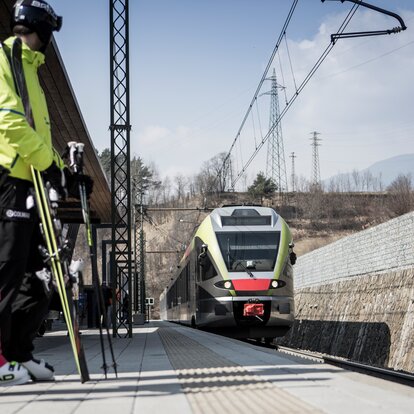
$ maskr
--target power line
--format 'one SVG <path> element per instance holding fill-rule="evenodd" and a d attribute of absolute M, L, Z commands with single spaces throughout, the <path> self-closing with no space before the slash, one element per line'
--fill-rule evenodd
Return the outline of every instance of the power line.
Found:
<path fill-rule="evenodd" d="M 264 72 L 258 86 L 244 117 L 237 133 L 233 141 L 227 156 L 223 162 L 223 165 L 221 169 L 218 174 L 218 179 L 223 173 L 226 167 L 226 165 L 233 149 L 240 136 L 242 130 L 250 113 L 255 102 L 256 101 L 262 86 L 266 78 L 268 72 L 281 43 L 284 35 L 292 17 L 297 5 L 298 0 L 294 0 L 288 14 L 281 31 L 280 34 Z"/>
<path fill-rule="evenodd" d="M 259 144 L 246 163 L 242 166 L 241 170 L 232 182 L 230 186 L 234 189 L 236 183 L 243 175 L 264 144 L 277 126 L 280 121 L 290 108 L 301 92 L 310 80 L 331 51 L 335 44 L 334 42 L 331 42 L 323 52 L 310 71 L 290 99 L 285 107 L 281 112 L 276 122 Z M 347 27 L 355 13 L 359 5 L 354 4 L 342 23 L 339 28 L 337 33 L 342 33 Z M 239 130 L 227 156 L 225 162 L 230 156 L 232 150 L 239 137 L 246 118 L 252 105 L 251 104 L 242 125 Z M 285 33 L 287 25 L 290 21 L 291 17 L 297 2 L 296 1 L 292 6 L 290 13 L 282 31 L 283 33 L 281 39 Z M 271 61 L 270 61 L 259 85 L 258 91 L 260 90 L 269 68 Z M 272 60 L 276 51 L 277 51 L 279 44 L 278 42 L 271 59 Z M 256 99 L 257 95 L 256 94 L 252 102 Z M 219 174 L 221 174 L 220 170 Z"/>
<path fill-rule="evenodd" d="M 357 64 L 349 67 L 341 71 L 322 77 L 318 78 L 318 80 L 322 80 L 337 76 L 352 70 L 370 63 L 389 55 L 394 53 L 404 48 L 413 44 L 414 40 L 411 41 L 397 48 L 391 50 L 375 57 Z"/>

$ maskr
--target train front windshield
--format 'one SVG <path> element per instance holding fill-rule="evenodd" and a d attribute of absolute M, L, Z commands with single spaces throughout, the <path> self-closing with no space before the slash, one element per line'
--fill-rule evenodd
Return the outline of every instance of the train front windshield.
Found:
<path fill-rule="evenodd" d="M 219 233 L 216 234 L 223 258 L 226 264 L 228 271 L 236 272 L 255 271 L 273 271 L 277 256 L 280 239 L 280 232 L 233 232 Z"/>

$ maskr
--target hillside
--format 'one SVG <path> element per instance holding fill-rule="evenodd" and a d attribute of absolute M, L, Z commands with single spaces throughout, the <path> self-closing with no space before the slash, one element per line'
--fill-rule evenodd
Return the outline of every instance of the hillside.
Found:
<path fill-rule="evenodd" d="M 299 193 L 264 199 L 263 205 L 273 207 L 287 222 L 292 232 L 296 252 L 299 256 L 353 233 L 385 221 L 395 216 L 390 206 L 391 196 L 383 193 Z M 156 301 L 153 317 L 158 317 L 158 297 L 168 285 L 175 273 L 176 267 L 186 248 L 196 227 L 207 216 L 208 212 L 194 211 L 150 211 L 146 212 L 144 224 L 146 259 L 146 283 L 147 297 L 153 297 Z M 180 202 L 172 202 L 158 207 L 200 208 L 204 205 L 214 208 L 227 204 L 240 204 L 252 202 L 247 193 L 227 193 L 203 201 L 201 197 L 186 198 Z M 84 273 L 85 284 L 92 284 L 86 244 L 83 230 L 81 227 L 74 258 L 83 257 L 86 262 L 86 269 Z M 110 240 L 110 230 L 98 230 L 98 266 L 101 270 L 101 239 Z"/>
<path fill-rule="evenodd" d="M 355 171 L 347 173 L 340 173 L 325 180 L 324 181 L 324 187 L 329 188 L 333 183 L 342 187 L 341 190 L 352 191 L 381 191 L 388 187 L 399 175 L 410 175 L 414 178 L 414 154 L 405 154 L 397 156 L 391 157 L 387 159 L 379 161 L 360 171 Z"/>
<path fill-rule="evenodd" d="M 299 256 L 350 234 L 380 223 L 389 219 L 393 215 L 387 207 L 387 196 L 383 194 L 355 194 L 306 193 L 291 195 L 282 202 L 276 197 L 269 199 L 265 199 L 263 205 L 270 206 L 280 213 L 290 226 L 295 244 L 295 251 Z M 146 251 L 182 250 L 178 253 L 160 254 L 152 253 L 147 255 L 146 268 L 147 295 L 156 299 L 154 318 L 158 315 L 157 301 L 160 294 L 167 286 L 174 274 L 178 262 L 196 226 L 205 218 L 208 213 L 195 211 L 187 212 L 160 212 L 148 213 L 150 219 L 145 222 Z M 241 204 L 251 201 L 247 194 L 230 193 L 209 201 L 209 207 L 216 207 L 226 204 Z M 187 201 L 183 207 L 202 207 L 201 200 L 196 198 Z"/>
<path fill-rule="evenodd" d="M 403 174 L 403 175 L 410 174 L 414 178 L 414 154 L 406 154 L 398 156 L 392 157 L 375 163 L 366 169 L 369 171 L 375 176 L 381 176 L 384 185 L 387 186 L 391 184 L 391 183 L 398 175 Z"/>

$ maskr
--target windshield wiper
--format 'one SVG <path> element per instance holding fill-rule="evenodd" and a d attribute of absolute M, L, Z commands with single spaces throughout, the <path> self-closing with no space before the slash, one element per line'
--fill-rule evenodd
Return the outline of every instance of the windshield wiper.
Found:
<path fill-rule="evenodd" d="M 251 278 L 255 278 L 254 274 L 241 262 L 243 261 L 238 261 L 237 266 L 236 264 L 236 269 L 239 264 L 243 269 Z"/>
<path fill-rule="evenodd" d="M 230 260 L 233 260 L 231 261 L 236 262 L 236 260 L 230 253 L 230 241 L 228 237 L 227 239 L 227 260 L 229 271 L 230 269 Z M 251 271 L 244 265 L 243 265 L 242 261 L 238 261 L 238 262 L 236 266 L 236 269 L 238 265 L 242 265 L 241 266 L 246 273 L 252 278 L 256 278 L 255 277 Z"/>

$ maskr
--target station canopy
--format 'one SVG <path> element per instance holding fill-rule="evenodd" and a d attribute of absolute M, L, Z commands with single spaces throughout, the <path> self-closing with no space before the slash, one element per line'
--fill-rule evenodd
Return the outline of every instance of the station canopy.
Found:
<path fill-rule="evenodd" d="M 102 168 L 85 123 L 60 55 L 56 42 L 54 40 L 46 52 L 46 64 L 41 67 L 39 71 L 41 85 L 45 93 L 48 105 L 52 128 L 52 135 L 53 145 L 59 153 L 63 153 L 68 142 L 73 141 L 85 143 L 85 171 L 94 181 L 94 189 L 90 199 L 92 222 L 111 223 L 111 197 L 109 185 Z M 75 200 L 68 200 L 60 204 L 59 214 L 63 221 L 70 223 L 82 222 L 80 203 Z M 10 17 L 14 0 L 0 0 L 0 41 L 4 40 L 10 36 Z"/>

